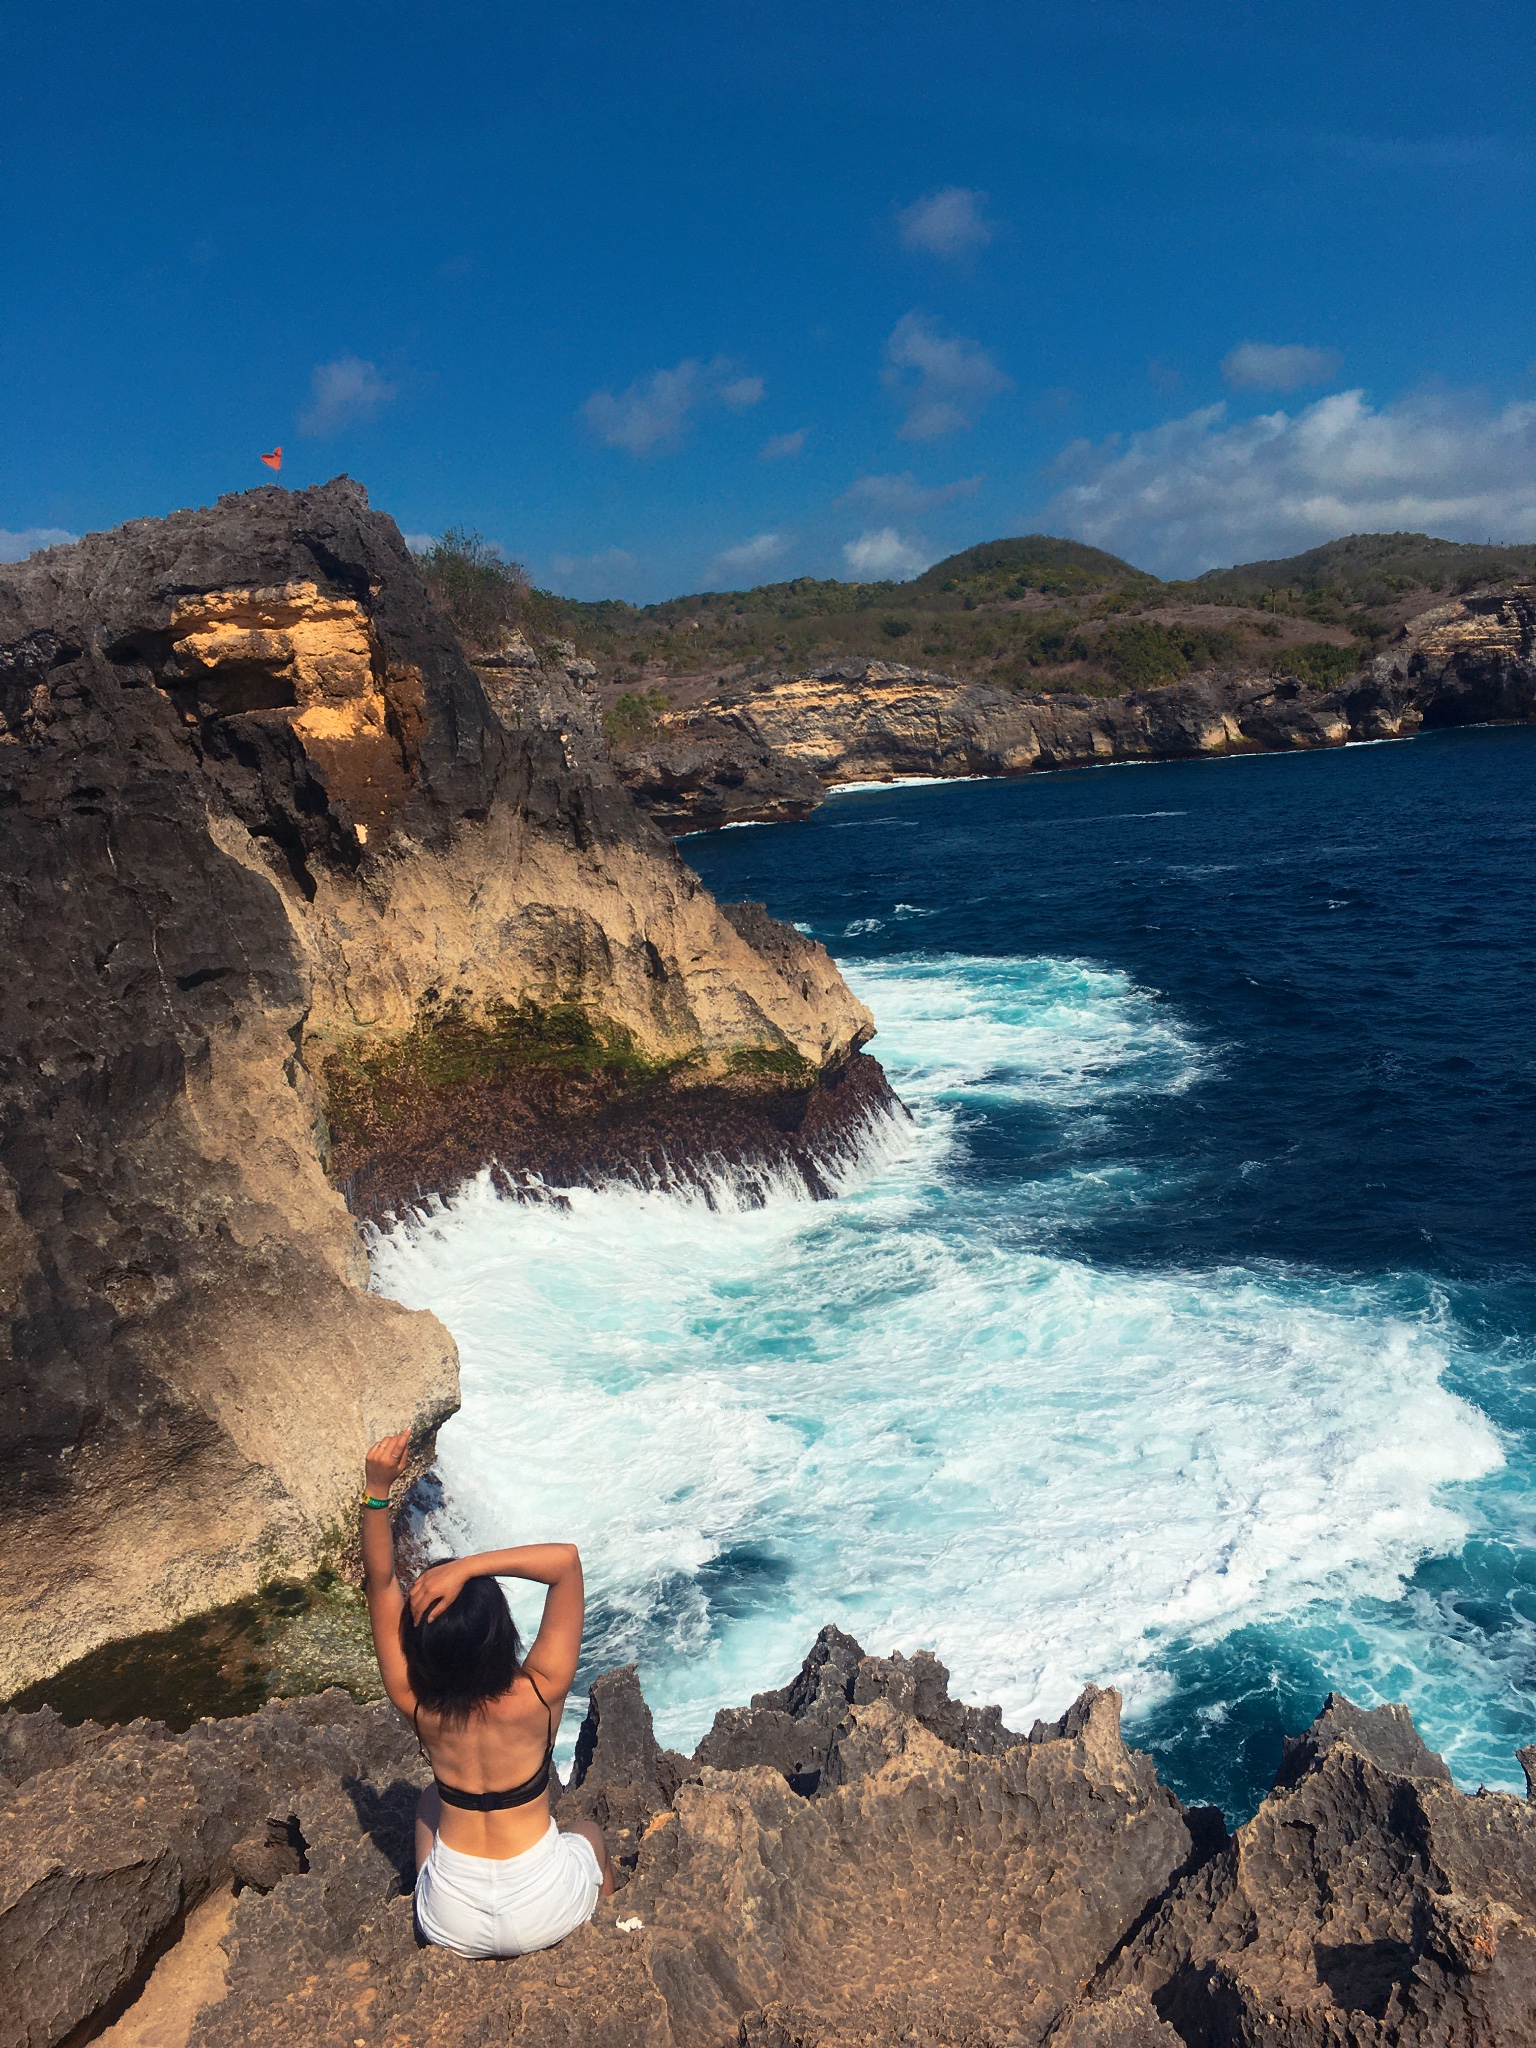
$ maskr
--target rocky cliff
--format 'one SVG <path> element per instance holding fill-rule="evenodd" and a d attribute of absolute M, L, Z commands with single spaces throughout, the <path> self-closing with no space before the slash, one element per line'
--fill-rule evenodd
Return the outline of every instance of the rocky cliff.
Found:
<path fill-rule="evenodd" d="M 1388 648 L 1338 689 L 1316 690 L 1296 678 L 1211 668 L 1174 684 L 1111 697 L 1035 693 L 859 658 L 795 673 L 768 672 L 722 684 L 704 704 L 659 715 L 650 733 L 615 750 L 620 774 L 637 801 L 671 832 L 710 828 L 733 820 L 803 818 L 836 783 L 908 776 L 1010 775 L 1101 761 L 1169 758 L 1334 745 L 1445 726 L 1536 719 L 1536 585 L 1475 594 L 1436 606 L 1408 622 Z"/>
<path fill-rule="evenodd" d="M 157 1725 L 67 1728 L 49 1713 L 0 1717 L 0 1804 L 14 1852 L 0 1881 L 0 1953 L 10 1994 L 0 2015 L 0 2048 L 43 2048 L 88 2038 L 128 2006 L 113 2041 L 197 2048 L 426 2048 L 1179 2048 L 1522 2048 L 1536 2040 L 1536 1806 L 1504 1794 L 1462 1795 L 1400 1707 L 1361 1712 L 1337 1696 L 1286 1754 L 1273 1793 L 1234 1836 L 1213 1809 L 1185 1809 L 1120 1735 L 1118 1696 L 1091 1688 L 1059 1719 L 1022 1735 L 948 1697 L 947 1673 L 931 1656 L 877 1658 L 829 1627 L 790 1686 L 723 1713 L 691 1759 L 658 1747 L 632 1667 L 597 1680 L 560 1812 L 598 1818 L 619 1864 L 622 1888 L 559 1948 L 506 1963 L 471 1962 L 417 1945 L 410 1912 L 411 1816 L 424 1768 L 400 1717 L 332 1693 L 170 1737 Z"/>
<path fill-rule="evenodd" d="M 506 1172 L 674 1171 L 707 1136 L 724 1156 L 814 1168 L 889 1091 L 859 1047 L 871 1027 L 822 950 L 744 906 L 726 916 L 614 779 L 577 678 L 540 669 L 492 702 L 428 600 L 397 529 L 346 479 L 303 494 L 268 488 L 52 550 L 0 574 L 0 838 L 3 842 L 0 1123 L 0 1309 L 5 1317 L 0 1521 L 0 1695 L 109 1638 L 165 1623 L 315 1560 L 335 1534 L 370 1436 L 410 1421 L 422 1447 L 457 1400 L 455 1348 L 440 1324 L 368 1294 L 354 1211 L 373 1211 L 499 1160 Z"/>

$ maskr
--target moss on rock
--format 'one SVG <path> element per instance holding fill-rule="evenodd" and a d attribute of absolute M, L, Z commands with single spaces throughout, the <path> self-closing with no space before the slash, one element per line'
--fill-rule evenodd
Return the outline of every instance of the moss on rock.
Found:
<path fill-rule="evenodd" d="M 269 1699 L 314 1694 L 338 1685 L 360 1702 L 383 1696 L 372 1645 L 366 1605 L 359 1590 L 327 1568 L 307 1580 L 278 1579 L 250 1597 L 190 1617 L 171 1628 L 108 1643 L 17 1694 L 4 1705 L 25 1712 L 49 1705 L 70 1725 L 89 1720 L 112 1726 L 149 1716 L 180 1732 L 202 1717 L 223 1718 L 253 1712 Z"/>
<path fill-rule="evenodd" d="M 316 1059 L 330 1138 L 334 1147 L 365 1146 L 401 1124 L 416 1119 L 433 1099 L 475 1083 L 506 1081 L 523 1070 L 541 1069 L 559 1075 L 599 1079 L 622 1089 L 658 1080 L 681 1063 L 649 1059 L 627 1028 L 568 1002 L 546 1005 L 492 1003 L 480 1017 L 471 1017 L 461 1006 L 429 996 L 421 1003 L 413 1029 L 389 1038 L 357 1039 L 320 1051 Z"/>

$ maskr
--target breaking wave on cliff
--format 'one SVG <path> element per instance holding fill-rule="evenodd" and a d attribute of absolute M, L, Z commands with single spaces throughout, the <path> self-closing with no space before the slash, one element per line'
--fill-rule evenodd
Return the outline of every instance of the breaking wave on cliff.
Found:
<path fill-rule="evenodd" d="M 936 1648 L 965 1698 L 1001 1702 L 1011 1726 L 1060 1712 L 1086 1680 L 1122 1685 L 1133 1718 L 1168 1701 L 1189 1658 L 1256 1624 L 1285 1621 L 1349 1632 L 1359 1691 L 1407 1690 L 1395 1604 L 1423 1558 L 1459 1550 L 1474 1527 L 1463 1486 L 1497 1470 L 1503 1453 L 1491 1423 L 1444 1383 L 1458 1337 L 1443 1301 L 1387 1279 L 1353 1281 L 1255 1264 L 1186 1271 L 1091 1264 L 1066 1245 L 1084 1214 L 1171 1198 L 1151 1170 L 1105 1159 L 1106 1104 L 1197 1089 L 1222 1061 L 1165 1003 L 1118 972 L 1077 960 L 930 954 L 850 964 L 849 980 L 877 1014 L 880 1057 L 915 1117 L 883 1126 L 827 1203 L 788 1183 L 771 1196 L 571 1188 L 558 1203 L 505 1200 L 482 1181 L 376 1242 L 375 1285 L 442 1318 L 460 1343 L 465 1405 L 439 1439 L 449 1505 L 429 1534 L 451 1548 L 559 1536 L 579 1540 L 589 1569 L 589 1670 L 639 1657 L 662 1739 L 690 1748 L 718 1708 L 788 1676 L 823 1621 L 838 1620 L 874 1650 Z M 989 1107 L 1001 1102 L 1033 1117 L 1038 1163 L 1027 1175 L 981 1170 Z M 1447 1744 L 1432 1685 L 1414 1700 L 1431 1738 Z M 1508 1779 L 1476 1742 L 1456 1766 Z"/>

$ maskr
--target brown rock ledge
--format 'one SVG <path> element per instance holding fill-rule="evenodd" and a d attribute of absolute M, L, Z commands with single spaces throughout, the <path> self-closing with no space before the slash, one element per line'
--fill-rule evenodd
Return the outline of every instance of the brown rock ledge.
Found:
<path fill-rule="evenodd" d="M 558 1949 L 507 1963 L 471 1963 L 416 1944 L 409 1901 L 410 1819 L 423 1766 L 398 1715 L 328 1694 L 170 1737 L 156 1725 L 66 1728 L 48 1713 L 0 1718 L 9 1862 L 0 1886 L 0 1961 L 10 1993 L 0 2017 L 0 2048 L 44 2048 L 87 2039 L 122 2010 L 153 2018 L 160 1978 L 136 2006 L 138 1989 L 203 1901 L 234 1885 L 225 1971 L 196 1972 L 210 2001 L 173 2038 L 201 2048 L 703 2048 L 1345 2048 L 1524 2048 L 1536 2038 L 1536 1806 L 1505 1794 L 1462 1795 L 1399 1707 L 1362 1712 L 1336 1696 L 1286 1755 L 1275 1790 L 1235 1837 L 1209 1809 L 1185 1810 L 1120 1736 L 1118 1696 L 1090 1687 L 1064 1716 L 1023 1736 L 949 1698 L 945 1669 L 930 1656 L 876 1658 L 828 1627 L 791 1685 L 721 1714 L 692 1759 L 658 1748 L 632 1667 L 596 1680 L 563 1808 L 602 1820 L 624 1873 L 618 1895 Z M 166 1980 L 166 2012 L 187 1994 Z"/>
<path fill-rule="evenodd" d="M 498 1188 L 510 1193 L 627 1181 L 650 1188 L 709 1186 L 716 1177 L 728 1177 L 737 1193 L 752 1199 L 784 1176 L 821 1198 L 831 1192 L 829 1174 L 854 1160 L 880 1118 L 906 1115 L 875 1059 L 857 1054 L 827 1075 L 804 1071 L 788 1086 L 770 1076 L 736 1075 L 710 1083 L 665 1074 L 640 1083 L 542 1069 L 474 1082 L 426 1104 L 369 1148 L 354 1167 L 340 1146 L 335 1160 L 350 1207 L 359 1217 L 382 1222 L 433 1195 L 448 1195 L 488 1164 Z"/>

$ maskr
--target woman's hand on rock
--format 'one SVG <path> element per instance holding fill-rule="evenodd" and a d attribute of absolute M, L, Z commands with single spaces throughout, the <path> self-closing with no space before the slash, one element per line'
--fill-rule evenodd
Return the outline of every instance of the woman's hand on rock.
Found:
<path fill-rule="evenodd" d="M 366 1483 L 368 1494 L 378 1498 L 385 1498 L 404 1471 L 410 1443 L 410 1434 L 408 1430 L 381 1439 L 369 1448 L 366 1459 Z"/>
<path fill-rule="evenodd" d="M 443 1613 L 454 1603 L 471 1573 L 463 1560 L 447 1560 L 427 1568 L 414 1582 L 408 1596 L 413 1621 L 418 1625 Z"/>

